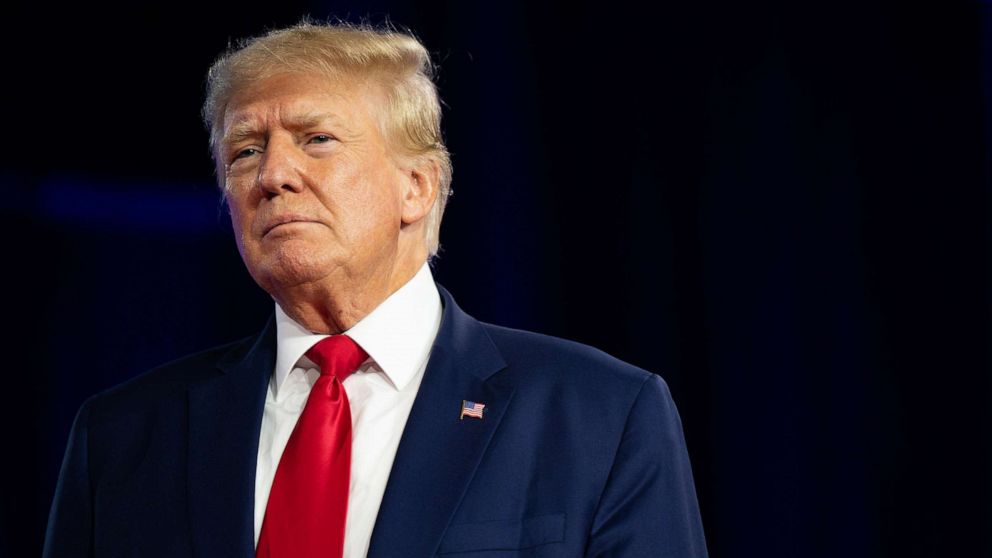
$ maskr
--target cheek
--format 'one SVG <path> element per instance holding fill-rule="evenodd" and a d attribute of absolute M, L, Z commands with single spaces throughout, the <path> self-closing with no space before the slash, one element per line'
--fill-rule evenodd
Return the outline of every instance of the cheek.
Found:
<path fill-rule="evenodd" d="M 401 184 L 402 177 L 398 172 L 387 166 L 387 163 L 383 163 L 383 168 L 378 173 L 374 180 L 377 187 L 369 189 L 368 202 L 371 206 L 379 209 L 378 214 L 379 218 L 385 220 L 398 220 L 402 211 L 403 195 Z"/>
<path fill-rule="evenodd" d="M 243 228 L 244 218 L 243 210 L 236 204 L 228 200 L 227 205 L 233 228 L 235 232 L 239 231 Z"/>
<path fill-rule="evenodd" d="M 398 220 L 402 200 L 393 176 L 374 167 L 366 167 L 364 172 L 350 173 L 346 176 L 336 176 L 328 178 L 324 183 L 343 186 L 330 189 L 326 189 L 322 192 L 323 202 L 340 221 L 346 221 L 361 229 L 375 228 L 380 229 L 387 223 Z"/>
<path fill-rule="evenodd" d="M 378 232 L 380 236 L 394 236 L 398 231 L 401 224 L 401 200 L 394 189 L 385 186 L 369 192 L 361 202 L 365 210 L 359 213 L 361 219 L 365 229 Z M 389 184 L 381 182 L 379 184 Z"/>
<path fill-rule="evenodd" d="M 243 252 L 245 241 L 250 237 L 249 233 L 251 226 L 253 211 L 243 204 L 233 201 L 229 198 L 227 202 L 229 214 L 231 219 L 232 227 L 239 250 Z"/>

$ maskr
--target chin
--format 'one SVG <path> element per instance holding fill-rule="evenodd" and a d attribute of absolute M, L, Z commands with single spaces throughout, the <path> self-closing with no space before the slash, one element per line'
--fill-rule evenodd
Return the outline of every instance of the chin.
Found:
<path fill-rule="evenodd" d="M 275 290 L 316 281 L 327 276 L 334 266 L 324 255 L 304 246 L 284 246 L 276 252 L 264 255 L 258 258 L 255 265 L 248 265 L 251 272 L 257 283 L 270 293 Z"/>

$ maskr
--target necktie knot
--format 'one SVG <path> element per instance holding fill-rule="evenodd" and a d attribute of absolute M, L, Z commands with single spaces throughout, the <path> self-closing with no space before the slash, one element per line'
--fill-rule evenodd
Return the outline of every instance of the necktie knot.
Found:
<path fill-rule="evenodd" d="M 307 351 L 306 356 L 319 366 L 321 376 L 333 375 L 343 382 L 345 378 L 357 369 L 369 355 L 349 337 L 345 335 L 335 335 L 321 340 Z"/>

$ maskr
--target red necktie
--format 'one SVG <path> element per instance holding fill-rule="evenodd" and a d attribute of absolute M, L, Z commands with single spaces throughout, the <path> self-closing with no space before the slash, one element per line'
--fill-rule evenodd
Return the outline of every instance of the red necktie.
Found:
<path fill-rule="evenodd" d="M 278 465 L 266 509 L 256 553 L 256 558 L 341 558 L 343 550 L 351 462 L 352 428 L 349 402 L 341 382 L 367 358 L 367 353 L 346 335 L 336 335 L 317 342 L 306 355 L 319 366 L 321 375 L 312 388 L 304 409 L 291 435 Z"/>

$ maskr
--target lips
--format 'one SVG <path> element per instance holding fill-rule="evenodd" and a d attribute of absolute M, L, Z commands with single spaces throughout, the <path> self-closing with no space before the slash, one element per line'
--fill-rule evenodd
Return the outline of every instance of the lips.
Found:
<path fill-rule="evenodd" d="M 306 216 L 294 214 L 286 214 L 277 216 L 266 221 L 263 230 L 263 237 L 267 235 L 278 226 L 296 222 L 306 222 L 311 223 L 316 221 Z"/>

